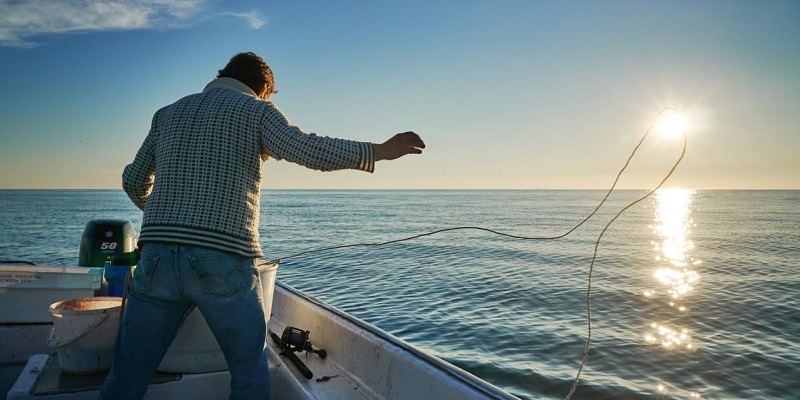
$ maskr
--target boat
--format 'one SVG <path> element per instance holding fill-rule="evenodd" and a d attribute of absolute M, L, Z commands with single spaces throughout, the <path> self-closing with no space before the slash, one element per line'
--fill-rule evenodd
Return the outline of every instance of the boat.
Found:
<path fill-rule="evenodd" d="M 272 280 L 266 279 L 265 292 L 271 296 L 271 311 L 268 323 L 268 352 L 272 399 L 450 399 L 454 400 L 485 399 L 518 399 L 515 396 L 424 350 L 274 278 L 277 264 L 271 266 Z M 0 318 L 0 391 L 9 400 L 35 399 L 48 400 L 96 399 L 108 371 L 79 374 L 65 372 L 58 355 L 46 342 L 54 329 L 53 323 L 37 322 L 10 323 Z M 207 343 L 192 354 L 172 351 L 182 334 L 188 337 L 179 340 L 185 345 L 209 340 L 192 336 L 211 334 L 190 325 L 205 322 L 196 310 L 188 317 L 162 364 L 172 355 L 177 364 L 155 374 L 144 399 L 227 399 L 230 394 L 230 377 L 218 346 L 210 351 Z M 96 288 L 98 268 L 70 267 L 55 267 L 64 273 L 83 273 L 92 278 Z M 33 270 L 40 268 L 29 264 L 13 264 L 13 268 Z M 35 308 L 25 308 L 19 312 L 42 312 L 42 304 Z M 9 291 L 0 287 L 0 298 Z"/>

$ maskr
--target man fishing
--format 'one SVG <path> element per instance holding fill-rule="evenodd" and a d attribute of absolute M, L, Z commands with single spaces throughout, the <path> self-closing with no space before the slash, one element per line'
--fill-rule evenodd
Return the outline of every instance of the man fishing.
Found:
<path fill-rule="evenodd" d="M 132 163 L 125 167 L 122 177 L 123 188 L 135 205 L 144 211 L 138 243 L 141 256 L 128 287 L 128 296 L 116 343 L 113 365 L 101 391 L 101 399 L 141 399 L 146 392 L 150 379 L 179 329 L 182 319 L 197 306 L 220 344 L 231 372 L 231 399 L 267 399 L 270 387 L 266 347 L 266 318 L 263 308 L 256 259 L 263 257 L 258 234 L 262 164 L 269 158 L 282 159 L 320 171 L 351 169 L 373 172 L 376 161 L 396 159 L 409 154 L 420 154 L 426 145 L 415 132 L 399 133 L 380 144 L 325 137 L 306 133 L 289 121 L 270 99 L 276 91 L 272 71 L 261 57 L 251 52 L 236 54 L 202 92 L 189 95 L 157 111 L 153 117 L 150 130 Z"/>

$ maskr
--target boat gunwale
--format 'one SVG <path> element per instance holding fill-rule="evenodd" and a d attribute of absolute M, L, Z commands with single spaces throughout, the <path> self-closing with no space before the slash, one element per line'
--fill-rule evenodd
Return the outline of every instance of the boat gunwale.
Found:
<path fill-rule="evenodd" d="M 413 345 L 370 323 L 360 319 L 308 294 L 301 291 L 276 278 L 275 285 L 297 297 L 329 312 L 360 329 L 365 331 L 411 355 L 418 360 L 455 379 L 489 398 L 498 399 L 519 399 L 519 398 L 464 370 L 438 357 L 418 348 Z"/>

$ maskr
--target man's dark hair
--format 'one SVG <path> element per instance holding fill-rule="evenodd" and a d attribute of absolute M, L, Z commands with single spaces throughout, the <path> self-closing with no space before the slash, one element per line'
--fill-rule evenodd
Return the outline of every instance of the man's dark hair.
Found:
<path fill-rule="evenodd" d="M 218 72 L 217 78 L 227 77 L 235 79 L 245 84 L 250 88 L 258 95 L 265 94 L 265 98 L 275 92 L 274 78 L 271 70 L 267 63 L 259 56 L 252 52 L 243 52 L 232 57 L 226 66 Z"/>

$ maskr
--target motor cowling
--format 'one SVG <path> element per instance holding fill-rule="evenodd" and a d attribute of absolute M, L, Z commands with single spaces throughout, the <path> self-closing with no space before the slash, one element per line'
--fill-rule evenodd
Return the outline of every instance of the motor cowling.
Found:
<path fill-rule="evenodd" d="M 131 221 L 115 219 L 97 219 L 88 221 L 83 232 L 80 248 L 78 265 L 88 267 L 103 267 L 105 262 L 109 257 L 134 251 L 136 247 L 136 237 L 134 225 Z"/>
<path fill-rule="evenodd" d="M 131 257 L 136 249 L 136 235 L 133 223 L 127 220 L 107 219 L 98 219 L 87 222 L 83 232 L 79 254 L 79 266 L 103 268 L 103 281 L 100 289 L 95 292 L 95 296 L 123 296 L 126 276 L 131 266 L 136 265 L 136 260 Z"/>

